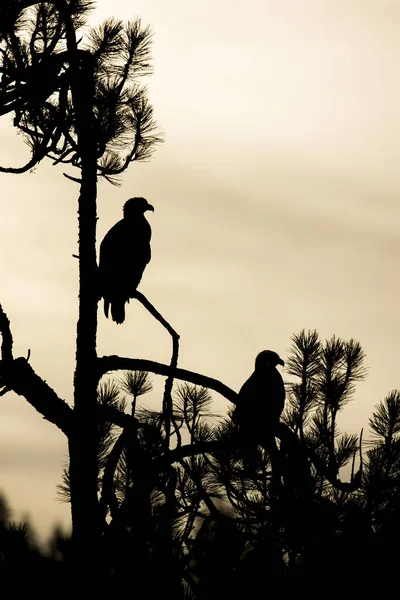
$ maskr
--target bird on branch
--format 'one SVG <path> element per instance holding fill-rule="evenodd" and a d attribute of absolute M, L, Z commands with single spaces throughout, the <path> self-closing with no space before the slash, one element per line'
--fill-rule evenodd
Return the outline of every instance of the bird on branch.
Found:
<path fill-rule="evenodd" d="M 120 325 L 125 319 L 125 305 L 133 297 L 140 282 L 145 268 L 151 258 L 151 228 L 144 214 L 147 210 L 154 211 L 154 207 L 148 203 L 146 199 L 141 197 L 128 199 L 123 208 L 123 219 L 118 222 L 108 231 L 100 245 L 99 270 L 100 288 L 101 297 L 104 298 L 104 312 L 107 319 L 110 306 L 112 320 Z"/>
<path fill-rule="evenodd" d="M 263 350 L 256 358 L 254 371 L 247 381 L 243 384 L 239 392 L 235 411 L 232 418 L 238 426 L 240 436 L 246 445 L 257 445 L 274 435 L 284 406 L 285 398 L 285 389 L 282 377 L 275 366 L 279 364 L 284 366 L 284 362 L 275 351 Z"/>

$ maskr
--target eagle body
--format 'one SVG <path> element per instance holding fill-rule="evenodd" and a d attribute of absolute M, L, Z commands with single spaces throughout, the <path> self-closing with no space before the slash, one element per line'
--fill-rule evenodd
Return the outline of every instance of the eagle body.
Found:
<path fill-rule="evenodd" d="M 124 210 L 124 217 L 111 228 L 105 236 L 100 245 L 99 272 L 101 295 L 104 299 L 104 309 L 107 318 L 111 306 L 111 316 L 114 322 L 123 323 L 125 319 L 125 304 L 133 297 L 140 282 L 144 271 L 151 258 L 151 227 L 144 215 L 145 210 L 154 210 L 144 198 L 132 198 L 125 203 Z"/>
<path fill-rule="evenodd" d="M 263 351 L 257 357 L 254 371 L 242 386 L 238 395 L 237 405 L 234 414 L 234 419 L 239 427 L 240 434 L 250 442 L 259 443 L 259 440 L 275 431 L 284 407 L 285 399 L 285 389 L 282 377 L 276 368 L 276 364 L 284 364 L 279 355 L 271 351 Z"/>

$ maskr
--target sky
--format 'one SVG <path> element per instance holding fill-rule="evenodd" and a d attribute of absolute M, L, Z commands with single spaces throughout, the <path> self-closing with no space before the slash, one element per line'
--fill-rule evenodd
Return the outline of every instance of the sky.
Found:
<path fill-rule="evenodd" d="M 400 286 L 397 277 L 399 259 L 400 179 L 400 87 L 397 68 L 400 63 L 400 4 L 399 0 L 259 0 L 147 1 L 101 0 L 92 16 L 95 24 L 112 15 L 127 21 L 138 16 L 154 30 L 154 74 L 148 81 L 149 96 L 165 140 L 148 163 L 133 164 L 123 176 L 120 189 L 101 182 L 98 201 L 98 242 L 121 215 L 126 198 L 145 195 L 156 211 L 148 217 L 153 230 L 152 257 L 139 288 L 181 335 L 180 366 L 212 376 L 237 390 L 253 370 L 255 356 L 263 349 L 274 349 L 285 360 L 293 335 L 303 329 L 317 329 L 323 339 L 334 335 L 359 341 L 367 355 L 368 375 L 341 416 L 342 429 L 354 434 L 367 427 L 374 405 L 400 384 L 398 372 L 400 323 L 398 316 Z M 0 302 L 11 320 L 15 356 L 26 356 L 30 348 L 32 367 L 65 399 L 71 403 L 78 299 L 77 262 L 77 185 L 63 177 L 61 170 L 44 161 L 34 172 L 19 176 L 0 173 Z M 29 516 L 40 535 L 47 535 L 55 522 L 69 524 L 69 506 L 58 502 L 56 490 L 67 451 L 65 438 L 22 398 L 10 393 L 0 399 L 0 489 L 5 492 L 18 517 Z M 169 362 L 170 338 L 139 304 L 130 302 L 123 327 L 105 319 L 100 306 L 98 352 Z M 5 118 L 0 123 L 0 165 L 22 165 L 29 152 Z M 162 400 L 159 393 L 144 398 L 146 404 L 158 409 Z M 225 413 L 228 402 L 214 394 L 215 409 Z"/>

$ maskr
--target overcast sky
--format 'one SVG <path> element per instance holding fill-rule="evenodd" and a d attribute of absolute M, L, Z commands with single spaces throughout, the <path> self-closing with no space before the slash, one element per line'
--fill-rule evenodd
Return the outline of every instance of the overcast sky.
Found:
<path fill-rule="evenodd" d="M 111 15 L 127 20 L 137 15 L 154 29 L 154 74 L 149 81 L 149 92 L 165 141 L 149 163 L 132 165 L 118 189 L 103 182 L 99 187 L 98 241 L 121 216 L 122 204 L 130 196 L 144 195 L 156 208 L 149 216 L 153 231 L 152 260 L 139 287 L 181 335 L 180 366 L 221 379 L 236 391 L 252 371 L 255 355 L 264 348 L 274 349 L 285 359 L 292 335 L 303 329 L 317 329 L 323 338 L 333 335 L 359 340 L 366 352 L 369 375 L 340 419 L 343 429 L 356 433 L 366 426 L 374 404 L 400 385 L 398 372 L 400 287 L 398 279 L 400 201 L 400 91 L 398 72 L 400 61 L 400 2 L 396 0 L 204 0 L 199 3 L 177 0 L 101 0 L 92 18 L 97 22 Z M 11 321 L 16 356 L 31 353 L 31 365 L 62 397 L 71 402 L 77 310 L 77 221 L 77 186 L 46 162 L 33 173 L 20 176 L 0 174 L 0 300 Z M 45 533 L 56 520 L 69 522 L 69 507 L 54 501 L 67 446 L 61 434 L 32 409 L 23 398 L 10 394 L 0 399 L 0 484 L 20 516 L 28 509 L 36 527 Z M 171 342 L 163 329 L 147 315 L 141 305 L 129 304 L 124 326 L 107 321 L 99 310 L 99 353 L 148 358 L 168 362 Z M 28 155 L 22 141 L 4 120 L 1 127 L 0 164 L 20 166 Z M 226 411 L 226 402 L 215 395 L 215 408 Z M 145 401 L 159 407 L 162 398 L 154 397 Z"/>

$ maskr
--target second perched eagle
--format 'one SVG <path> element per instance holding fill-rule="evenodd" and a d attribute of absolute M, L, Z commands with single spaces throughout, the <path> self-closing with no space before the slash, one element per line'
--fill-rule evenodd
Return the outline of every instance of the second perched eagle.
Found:
<path fill-rule="evenodd" d="M 100 288 L 101 295 L 104 299 L 104 311 L 107 318 L 111 305 L 111 316 L 113 321 L 120 324 L 125 321 L 125 304 L 133 297 L 140 282 L 145 268 L 151 258 L 151 228 L 144 214 L 147 210 L 154 211 L 154 207 L 148 203 L 146 199 L 141 197 L 128 199 L 123 208 L 123 219 L 118 222 L 108 231 L 100 245 L 99 270 Z"/>
<path fill-rule="evenodd" d="M 239 428 L 241 436 L 251 443 L 256 444 L 265 437 L 274 433 L 284 407 L 285 397 L 285 389 L 282 377 L 276 368 L 277 364 L 285 365 L 277 353 L 269 350 L 263 350 L 255 359 L 255 370 L 239 391 L 237 404 L 233 417 Z"/>

